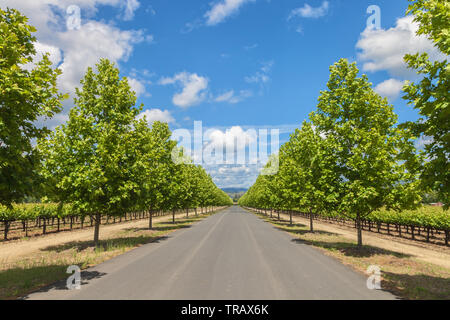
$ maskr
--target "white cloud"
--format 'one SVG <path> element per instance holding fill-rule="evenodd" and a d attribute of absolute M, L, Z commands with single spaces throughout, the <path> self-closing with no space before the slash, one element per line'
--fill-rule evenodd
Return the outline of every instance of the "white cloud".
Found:
<path fill-rule="evenodd" d="M 80 86 L 79 82 L 89 66 L 93 66 L 102 58 L 107 58 L 114 62 L 126 61 L 132 53 L 135 44 L 145 41 L 152 41 L 152 35 L 146 35 L 143 30 L 122 30 L 112 24 L 93 20 L 98 6 L 107 5 L 123 10 L 129 14 L 131 9 L 136 8 L 137 1 L 131 1 L 128 9 L 124 6 L 124 2 L 119 0 L 42 0 L 38 1 L 20 0 L 2 0 L 2 7 L 9 7 L 17 9 L 29 18 L 29 23 L 37 28 L 36 36 L 38 41 L 36 47 L 38 57 L 44 52 L 50 52 L 50 59 L 54 66 L 58 65 L 63 73 L 58 79 L 58 88 L 65 93 L 73 94 L 75 88 Z M 66 10 L 69 5 L 78 5 L 81 9 L 81 27 L 77 30 L 67 30 L 65 21 L 66 15 Z M 64 102 L 65 107 L 62 114 L 55 119 L 61 121 L 67 118 L 68 111 L 72 106 L 72 98 Z"/>
<path fill-rule="evenodd" d="M 168 110 L 154 109 L 150 109 L 144 111 L 139 114 L 137 118 L 139 119 L 143 119 L 145 117 L 148 123 L 150 124 L 156 121 L 171 123 L 175 121 L 175 120 L 171 114 Z"/>
<path fill-rule="evenodd" d="M 134 13 L 140 6 L 140 5 L 139 1 L 135 0 L 127 0 L 124 6 L 125 8 L 124 17 L 123 15 L 123 20 L 128 21 L 133 19 L 134 17 Z"/>
<path fill-rule="evenodd" d="M 53 130 L 58 126 L 66 122 L 69 118 L 68 114 L 60 113 L 59 114 L 55 114 L 52 118 L 48 119 L 48 118 L 41 116 L 37 119 L 36 125 L 39 127 L 43 127 L 44 126 L 51 130 Z"/>
<path fill-rule="evenodd" d="M 256 0 L 223 0 L 220 2 L 216 2 L 209 11 L 205 13 L 204 17 L 206 18 L 206 25 L 211 26 L 216 25 L 226 20 L 229 16 L 238 12 L 241 7 L 245 4 L 250 2 L 254 2 Z"/>
<path fill-rule="evenodd" d="M 248 130 L 244 131 L 241 126 L 234 126 L 224 131 L 217 129 L 209 131 L 206 135 L 206 139 L 210 141 L 209 144 L 217 147 L 222 146 L 234 149 L 235 146 L 247 146 L 251 143 L 255 143 L 257 141 L 257 137 Z"/>
<path fill-rule="evenodd" d="M 430 144 L 433 143 L 434 139 L 433 138 L 428 136 L 424 136 L 422 135 L 416 140 L 415 141 L 415 147 L 419 150 L 424 150 L 425 146 Z"/>
<path fill-rule="evenodd" d="M 391 78 L 378 84 L 374 89 L 377 93 L 384 97 L 387 97 L 389 101 L 394 102 L 399 96 L 404 84 L 404 81 L 402 81 L 395 79 Z"/>
<path fill-rule="evenodd" d="M 228 101 L 233 98 L 234 94 L 234 90 L 231 90 L 223 94 L 216 97 L 215 101 L 218 102 L 223 102 Z"/>
<path fill-rule="evenodd" d="M 137 97 L 142 96 L 140 95 L 145 94 L 147 95 L 145 84 L 141 81 L 134 78 L 128 78 L 128 82 L 132 90 L 135 91 Z"/>
<path fill-rule="evenodd" d="M 396 26 L 386 30 L 383 29 L 379 30 L 368 28 L 362 32 L 359 40 L 355 46 L 361 51 L 358 54 L 358 59 L 363 62 L 363 71 L 374 72 L 384 70 L 388 71 L 392 76 L 408 79 L 416 75 L 414 71 L 408 69 L 403 59 L 404 55 L 408 53 L 414 54 L 418 52 L 427 52 L 430 56 L 432 60 L 441 60 L 446 58 L 438 49 L 434 47 L 432 42 L 424 36 L 417 36 L 416 33 L 418 26 L 413 20 L 412 15 L 397 19 Z"/>
<path fill-rule="evenodd" d="M 291 11 L 288 17 L 288 21 L 294 17 L 311 18 L 318 18 L 324 16 L 328 13 L 329 6 L 329 2 L 328 1 L 324 1 L 320 7 L 313 7 L 308 4 L 306 4 L 302 7 L 294 9 Z"/>
<path fill-rule="evenodd" d="M 270 79 L 269 74 L 274 63 L 273 61 L 269 61 L 262 64 L 262 66 L 258 72 L 257 72 L 253 75 L 245 77 L 245 81 L 249 83 L 266 83 L 270 81 Z"/>
<path fill-rule="evenodd" d="M 244 165 L 239 165 L 241 166 L 223 166 L 218 169 L 218 173 L 223 174 L 244 174 L 249 173 L 251 172 L 250 168 Z"/>
<path fill-rule="evenodd" d="M 270 77 L 265 74 L 258 72 L 254 75 L 245 77 L 245 81 L 249 83 L 265 83 L 269 81 L 270 79 Z"/>
<path fill-rule="evenodd" d="M 160 85 L 165 85 L 179 83 L 182 85 L 182 91 L 174 95 L 172 100 L 173 104 L 180 107 L 185 108 L 201 103 L 206 97 L 206 89 L 208 88 L 208 84 L 209 80 L 205 77 L 200 76 L 196 74 L 191 74 L 186 72 L 182 72 L 177 74 L 173 77 L 165 77 L 159 80 Z"/>
<path fill-rule="evenodd" d="M 245 46 L 244 45 L 244 49 L 247 51 L 254 49 L 258 47 L 258 44 L 256 43 L 251 45 Z"/>
<path fill-rule="evenodd" d="M 35 45 L 36 54 L 33 58 L 33 61 L 40 61 L 45 53 L 49 53 L 49 59 L 52 63 L 52 67 L 56 67 L 61 61 L 62 57 L 60 48 L 54 46 L 45 44 L 40 42 L 36 42 Z"/>
<path fill-rule="evenodd" d="M 59 35 L 59 43 L 63 49 L 64 53 L 64 60 L 60 67 L 63 73 L 61 77 L 61 86 L 64 91 L 73 92 L 74 88 L 79 85 L 79 81 L 86 71 L 89 66 L 93 66 L 98 62 L 100 57 L 109 59 L 114 62 L 127 60 L 132 52 L 134 44 L 144 41 L 144 36 L 142 31 L 124 31 L 108 25 L 94 21 L 89 21 L 81 26 L 80 30 L 70 30 Z"/>
<path fill-rule="evenodd" d="M 252 92 L 248 90 L 241 90 L 237 96 L 234 91 L 235 90 L 230 90 L 218 96 L 214 99 L 214 101 L 219 102 L 227 102 L 233 104 L 234 104 L 238 103 L 247 98 L 252 96 Z"/>

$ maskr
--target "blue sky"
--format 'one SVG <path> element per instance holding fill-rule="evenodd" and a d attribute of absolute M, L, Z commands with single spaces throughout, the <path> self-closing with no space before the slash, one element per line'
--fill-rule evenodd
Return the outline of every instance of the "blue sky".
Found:
<path fill-rule="evenodd" d="M 88 66 L 93 65 L 102 56 L 117 62 L 123 76 L 127 76 L 138 95 L 138 103 L 144 103 L 148 121 L 161 120 L 169 122 L 172 129 L 192 129 L 194 120 L 203 121 L 203 128 L 216 128 L 226 136 L 226 129 L 234 126 L 238 135 L 249 128 L 280 128 L 282 133 L 280 137 L 281 143 L 287 140 L 290 132 L 302 122 L 315 107 L 320 90 L 325 89 L 329 74 L 329 66 L 343 57 L 357 62 L 361 70 L 368 75 L 376 90 L 394 104 L 400 122 L 417 119 L 417 113 L 400 98 L 400 91 L 403 81 L 416 79 L 406 68 L 400 58 L 407 52 L 426 51 L 437 59 L 439 54 L 428 40 L 415 35 L 415 26 L 411 19 L 404 16 L 409 1 L 321 0 L 219 0 L 215 1 L 193 0 L 126 0 L 42 0 L 38 1 L 16 0 L 2 0 L 2 7 L 10 6 L 22 11 L 38 29 L 38 53 L 50 52 L 53 63 L 63 70 L 59 85 L 62 90 L 71 94 Z M 220 187 L 249 187 L 257 177 L 257 170 L 244 165 L 236 166 L 206 166 Z M 367 8 L 371 5 L 378 5 L 381 11 L 381 30 L 366 30 L 368 15 Z M 81 25 L 74 29 L 67 25 L 67 7 L 75 4 L 80 10 Z M 71 101 L 66 101 L 63 113 L 47 122 L 51 127 L 66 121 Z"/>

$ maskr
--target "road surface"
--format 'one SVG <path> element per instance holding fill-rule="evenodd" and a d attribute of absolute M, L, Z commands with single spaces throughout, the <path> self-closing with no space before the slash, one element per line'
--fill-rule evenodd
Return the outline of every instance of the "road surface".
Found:
<path fill-rule="evenodd" d="M 186 299 L 203 300 L 215 299 L 238 300 L 301 299 L 395 299 L 390 293 L 379 290 L 369 290 L 366 285 L 367 278 L 307 245 L 297 242 L 287 233 L 278 230 L 272 225 L 263 221 L 253 214 L 234 206 L 197 223 L 190 227 L 172 233 L 166 238 L 157 243 L 150 243 L 82 272 L 82 285 L 80 290 L 67 290 L 64 281 L 29 295 L 24 299 Z"/>

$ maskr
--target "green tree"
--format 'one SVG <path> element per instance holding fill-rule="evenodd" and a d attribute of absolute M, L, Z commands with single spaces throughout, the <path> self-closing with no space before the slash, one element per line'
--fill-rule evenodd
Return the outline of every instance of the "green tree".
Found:
<path fill-rule="evenodd" d="M 146 119 L 137 122 L 134 130 L 136 139 L 135 146 L 139 151 L 135 163 L 136 168 L 132 171 L 136 174 L 134 180 L 137 181 L 137 191 L 133 200 L 141 210 L 149 210 L 149 230 L 153 225 L 153 215 L 154 211 L 164 209 L 164 196 L 167 192 L 170 176 L 169 168 L 172 164 L 171 155 L 171 151 L 176 145 L 175 141 L 170 140 L 171 133 L 167 124 L 160 122 L 154 122 L 150 129 Z"/>
<path fill-rule="evenodd" d="M 421 178 L 426 188 L 437 191 L 448 209 L 450 202 L 450 167 L 449 162 L 450 154 L 450 66 L 447 60 L 431 62 L 427 53 L 416 54 L 407 54 L 404 58 L 409 68 L 416 70 L 423 78 L 417 83 L 407 83 L 404 90 L 407 94 L 403 97 L 418 110 L 422 117 L 415 123 L 406 123 L 418 135 L 422 134 L 432 139 L 425 146 L 425 153 L 428 158 L 424 166 Z M 417 35 L 426 35 L 442 53 L 448 56 L 450 52 L 450 2 L 446 0 L 411 0 L 406 14 L 414 14 L 414 21 L 419 24 Z"/>
<path fill-rule="evenodd" d="M 36 53 L 35 46 L 36 39 L 32 34 L 36 29 L 27 24 L 28 19 L 18 11 L 13 9 L 0 10 L 0 203 L 10 207 L 12 202 L 20 201 L 27 195 L 31 195 L 36 170 L 36 166 L 39 162 L 39 154 L 33 146 L 32 141 L 43 137 L 50 131 L 45 127 L 40 128 L 35 124 L 38 118 L 49 118 L 61 110 L 61 100 L 66 96 L 59 94 L 56 86 L 57 76 L 61 73 L 59 69 L 53 69 L 46 53 L 40 61 L 32 61 Z"/>
<path fill-rule="evenodd" d="M 101 214 L 123 214 L 130 204 L 130 197 L 137 192 L 138 186 L 135 169 L 136 151 L 133 126 L 137 125 L 135 118 L 143 107 L 135 108 L 136 96 L 130 87 L 126 78 L 120 79 L 118 70 L 112 63 L 105 59 L 101 59 L 97 66 L 97 74 L 90 67 L 81 81 L 82 89 L 76 88 L 76 97 L 67 123 L 57 128 L 48 138 L 39 141 L 39 148 L 45 156 L 42 166 L 42 176 L 55 186 L 52 196 L 54 200 L 70 203 L 81 212 L 94 215 L 95 219 L 94 244 L 98 245 Z"/>
<path fill-rule="evenodd" d="M 299 195 L 298 204 L 299 208 L 304 208 L 309 212 L 310 222 L 310 231 L 314 232 L 313 223 L 313 218 L 314 214 L 326 211 L 334 207 L 335 201 L 339 198 L 338 191 L 338 177 L 330 156 L 325 153 L 331 149 L 326 147 L 327 140 L 321 137 L 314 130 L 311 124 L 305 121 L 300 129 L 297 129 L 285 145 L 284 151 L 290 163 L 288 167 L 293 171 L 289 176 L 293 181 L 290 185 L 293 193 Z"/>
<path fill-rule="evenodd" d="M 399 209 L 416 206 L 420 203 L 420 198 L 415 180 L 418 161 L 412 141 L 413 136 L 408 130 L 395 127 L 398 118 L 386 98 L 382 98 L 373 91 L 366 75 L 358 76 L 359 71 L 355 63 L 349 64 L 346 59 L 342 59 L 330 67 L 330 78 L 327 85 L 328 90 L 321 92 L 317 109 L 310 117 L 317 133 L 326 137 L 328 150 L 325 155 L 330 159 L 324 161 L 332 163 L 339 178 L 339 189 L 334 192 L 340 195 L 338 201 L 338 212 L 352 217 L 357 223 L 358 246 L 362 246 L 361 220 L 372 212 L 384 206 Z"/>

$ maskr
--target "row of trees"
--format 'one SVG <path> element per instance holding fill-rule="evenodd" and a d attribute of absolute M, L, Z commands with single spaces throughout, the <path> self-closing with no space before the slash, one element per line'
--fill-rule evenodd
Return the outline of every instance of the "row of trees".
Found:
<path fill-rule="evenodd" d="M 28 195 L 38 195 L 41 199 L 64 204 L 69 203 L 78 212 L 95 216 L 94 242 L 98 243 L 101 214 L 120 215 L 131 210 L 171 210 L 213 206 L 231 205 L 232 201 L 222 190 L 218 189 L 203 168 L 190 163 L 172 161 L 173 154 L 183 157 L 182 150 L 177 150 L 177 142 L 170 140 L 171 133 L 167 124 L 156 122 L 150 126 L 146 119 L 137 119 L 144 106 L 136 106 L 136 95 L 131 89 L 127 78 L 121 78 L 118 69 L 108 59 L 101 59 L 95 69 L 89 68 L 81 82 L 81 88 L 76 88 L 76 96 L 67 122 L 51 132 L 46 128 L 38 128 L 35 121 L 42 117 L 49 118 L 61 110 L 61 100 L 65 98 L 56 88 L 56 79 L 61 71 L 52 68 L 47 54 L 38 62 L 32 60 L 36 52 L 34 46 L 35 38 L 30 34 L 36 30 L 27 24 L 27 18 L 14 9 L 0 10 L 0 162 L 0 203 L 8 208 Z M 152 228 L 152 213 L 148 226 Z"/>
<path fill-rule="evenodd" d="M 259 208 L 291 210 L 295 208 L 310 212 L 310 228 L 313 232 L 313 214 L 318 213 L 337 213 L 356 220 L 358 236 L 358 245 L 362 246 L 361 221 L 373 212 L 382 207 L 399 211 L 414 208 L 420 205 L 422 190 L 435 190 L 448 207 L 449 201 L 449 143 L 450 139 L 449 126 L 449 70 L 448 61 L 431 63 L 427 55 L 418 55 L 407 55 L 405 59 L 409 66 L 425 76 L 418 84 L 408 83 L 405 87 L 405 98 L 416 107 L 424 118 L 414 123 L 397 124 L 397 117 L 387 99 L 380 97 L 373 89 L 366 75 L 360 76 L 356 64 L 343 59 L 331 66 L 327 90 L 321 92 L 316 109 L 302 125 L 280 149 L 277 158 L 270 161 L 278 161 L 279 169 L 275 175 L 260 175 L 256 182 L 240 200 L 241 205 Z M 443 53 L 449 54 L 449 1 L 418 0 L 411 4 L 408 11 L 413 13 L 420 26 L 418 33 L 428 35 Z M 433 141 L 427 145 L 424 152 L 417 152 L 412 141 L 422 134 L 431 137 Z"/>

